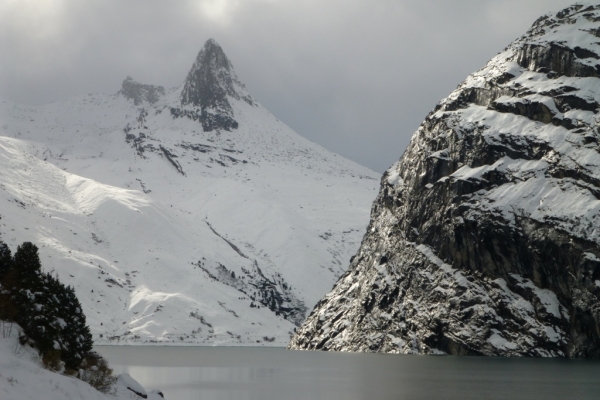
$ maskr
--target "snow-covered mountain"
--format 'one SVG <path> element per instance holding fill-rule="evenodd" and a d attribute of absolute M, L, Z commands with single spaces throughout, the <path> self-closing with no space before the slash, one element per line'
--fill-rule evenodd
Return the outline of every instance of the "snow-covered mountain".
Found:
<path fill-rule="evenodd" d="M 4 101 L 0 103 L 0 235 L 13 249 L 24 240 L 38 244 L 44 269 L 56 271 L 64 284 L 73 285 L 83 305 L 96 343 L 181 343 L 281 345 L 287 342 L 293 329 L 303 321 L 307 312 L 341 275 L 368 222 L 368 211 L 377 189 L 376 174 L 297 135 L 250 96 L 220 46 L 210 39 L 201 51 L 181 88 L 171 89 L 139 83 L 128 77 L 116 95 L 91 94 L 42 106 L 27 106 Z"/>
<path fill-rule="evenodd" d="M 538 19 L 529 31 L 469 77 L 429 114 L 413 137 L 403 157 L 384 174 L 365 237 L 347 272 L 318 304 L 289 346 L 298 349 L 314 349 L 435 354 L 441 353 L 522 356 L 600 357 L 600 5 L 578 4 Z"/>

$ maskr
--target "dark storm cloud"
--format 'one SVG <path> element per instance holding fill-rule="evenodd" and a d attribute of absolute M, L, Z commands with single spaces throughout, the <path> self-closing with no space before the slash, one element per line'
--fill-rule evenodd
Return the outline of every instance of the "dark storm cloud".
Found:
<path fill-rule="evenodd" d="M 116 93 L 127 74 L 144 83 L 160 84 L 168 87 L 180 85 L 204 41 L 212 36 L 221 44 L 250 93 L 275 115 L 302 135 L 338 153 L 381 172 L 400 157 L 411 136 L 428 112 L 466 77 L 525 31 L 540 15 L 571 5 L 571 0 L 420 0 L 375 0 L 351 2 L 344 0 L 206 0 L 188 1 L 118 0 L 0 0 L 0 98 L 28 104 L 40 104 L 90 92 Z"/>

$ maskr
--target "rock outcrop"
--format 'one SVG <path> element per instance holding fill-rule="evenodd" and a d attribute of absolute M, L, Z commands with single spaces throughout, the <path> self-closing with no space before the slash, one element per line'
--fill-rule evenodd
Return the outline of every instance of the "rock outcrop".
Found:
<path fill-rule="evenodd" d="M 159 100 L 161 96 L 165 95 L 165 87 L 146 84 L 142 84 L 134 80 L 129 76 L 122 82 L 122 89 L 118 92 L 127 98 L 133 100 L 134 105 L 140 105 L 146 102 L 150 104 L 154 104 Z"/>
<path fill-rule="evenodd" d="M 290 342 L 290 348 L 297 349 L 464 355 L 600 357 L 600 39 L 600 6 L 576 4 L 558 13 L 539 18 L 528 32 L 491 60 L 483 69 L 471 75 L 430 113 L 414 135 L 402 158 L 383 175 L 379 194 L 373 205 L 370 224 L 350 267 L 318 305 Z"/>

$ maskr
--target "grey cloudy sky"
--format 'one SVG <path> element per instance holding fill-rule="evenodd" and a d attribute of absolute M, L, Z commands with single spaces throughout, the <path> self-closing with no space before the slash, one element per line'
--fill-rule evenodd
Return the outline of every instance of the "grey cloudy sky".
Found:
<path fill-rule="evenodd" d="M 571 4 L 572 0 L 178 0 L 0 0 L 0 98 L 27 104 L 41 104 L 91 92 L 116 93 L 127 74 L 141 82 L 173 87 L 181 84 L 205 40 L 212 37 L 220 43 L 251 94 L 276 116 L 302 135 L 341 155 L 381 172 L 401 156 L 412 134 L 430 110 L 465 78 L 528 29 L 535 19 L 549 11 L 556 11 Z"/>

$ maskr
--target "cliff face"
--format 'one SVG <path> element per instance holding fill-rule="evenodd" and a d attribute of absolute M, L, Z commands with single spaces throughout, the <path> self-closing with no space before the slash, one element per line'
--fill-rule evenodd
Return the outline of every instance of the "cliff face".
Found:
<path fill-rule="evenodd" d="M 555 14 L 538 18 L 530 30 L 467 79 L 429 114 L 414 136 L 401 159 L 382 176 L 380 191 L 372 207 L 371 221 L 358 252 L 352 259 L 348 270 L 320 302 L 292 340 L 289 348 L 298 349 L 470 355 L 600 357 L 600 78 L 600 7 L 577 4 Z"/>

